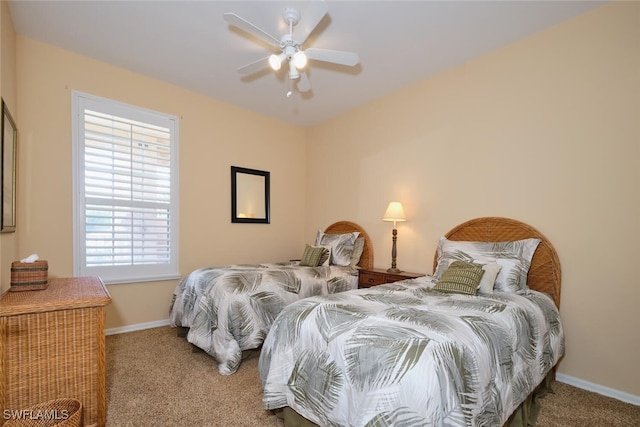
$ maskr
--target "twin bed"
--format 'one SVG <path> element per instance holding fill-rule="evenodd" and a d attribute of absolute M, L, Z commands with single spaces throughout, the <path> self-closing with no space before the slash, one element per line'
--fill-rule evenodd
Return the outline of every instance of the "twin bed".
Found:
<path fill-rule="evenodd" d="M 196 270 L 176 288 L 171 317 L 172 325 L 189 328 L 188 340 L 215 357 L 221 374 L 234 373 L 239 364 L 243 350 L 260 348 L 259 372 L 263 388 L 263 408 L 283 412 L 286 426 L 320 425 L 325 426 L 478 426 L 525 425 L 534 421 L 538 393 L 552 380 L 556 365 L 564 353 L 564 335 L 558 312 L 561 286 L 560 262 L 552 244 L 535 228 L 515 220 L 491 216 L 467 221 L 441 237 L 434 259 L 434 275 L 363 289 L 357 289 L 357 268 L 332 266 L 302 267 L 299 262 L 256 266 L 234 266 Z M 356 232 L 367 240 L 357 266 L 368 268 L 373 267 L 373 253 L 367 233 L 354 223 L 342 221 L 327 228 L 325 234 L 346 235 Z M 319 279 L 311 283 L 299 275 Z"/>
<path fill-rule="evenodd" d="M 552 244 L 534 228 L 512 219 L 490 217 L 471 220 L 453 229 L 440 240 L 434 263 L 434 275 L 355 291 L 301 300 L 284 308 L 273 324 L 262 347 L 259 366 L 263 390 L 263 408 L 273 410 L 284 409 L 285 425 L 360 426 L 477 426 L 526 425 L 530 422 L 535 392 L 552 378 L 555 366 L 564 352 L 564 336 L 558 312 L 560 297 L 560 263 Z M 475 293 L 455 280 L 461 268 L 483 272 L 474 276 L 474 292 L 485 275 L 490 278 L 490 286 Z"/>
<path fill-rule="evenodd" d="M 176 287 L 170 309 L 170 325 L 179 328 L 179 334 L 186 335 L 187 340 L 217 359 L 219 374 L 226 375 L 233 374 L 241 363 L 243 351 L 256 349 L 260 347 L 275 318 L 285 306 L 297 300 L 316 295 L 324 295 L 356 289 L 358 278 L 358 267 L 369 268 L 373 267 L 373 250 L 369 236 L 359 225 L 348 221 L 338 221 L 317 234 L 314 249 L 324 245 L 331 250 L 320 251 L 326 259 L 321 266 L 313 256 L 317 251 L 305 249 L 302 260 L 280 263 L 268 263 L 252 265 L 236 265 L 202 268 L 191 272 Z"/>

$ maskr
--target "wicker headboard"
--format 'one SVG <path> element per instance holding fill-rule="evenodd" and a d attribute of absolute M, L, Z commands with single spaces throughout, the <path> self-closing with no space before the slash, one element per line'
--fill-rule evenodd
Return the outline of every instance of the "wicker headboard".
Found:
<path fill-rule="evenodd" d="M 550 294 L 553 298 L 558 308 L 560 304 L 561 286 L 561 269 L 560 262 L 554 247 L 544 235 L 534 228 L 522 222 L 508 218 L 494 217 L 482 217 L 465 222 L 455 227 L 444 236 L 448 239 L 458 241 L 473 241 L 494 242 L 520 240 L 527 238 L 537 238 L 541 240 L 534 254 L 528 275 L 527 285 L 532 289 Z M 434 259 L 434 272 L 437 265 L 437 250 Z"/>
<path fill-rule="evenodd" d="M 365 240 L 363 251 L 358 265 L 359 267 L 369 269 L 373 267 L 374 260 L 373 255 L 373 248 L 371 240 L 365 230 L 357 224 L 349 221 L 340 221 L 330 225 L 325 229 L 325 233 L 330 234 L 343 234 L 357 231 Z"/>

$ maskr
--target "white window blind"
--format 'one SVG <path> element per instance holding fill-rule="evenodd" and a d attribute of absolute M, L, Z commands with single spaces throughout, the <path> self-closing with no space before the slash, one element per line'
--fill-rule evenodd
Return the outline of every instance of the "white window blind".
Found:
<path fill-rule="evenodd" d="M 178 277 L 177 264 L 177 118 L 108 100 L 74 92 L 75 166 L 74 192 L 76 243 L 74 249 L 75 268 L 77 275 L 99 275 L 108 283 L 169 279 Z"/>

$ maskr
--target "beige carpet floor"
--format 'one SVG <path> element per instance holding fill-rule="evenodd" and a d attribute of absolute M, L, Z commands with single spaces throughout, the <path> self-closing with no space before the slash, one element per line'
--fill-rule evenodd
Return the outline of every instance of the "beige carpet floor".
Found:
<path fill-rule="evenodd" d="M 284 425 L 270 412 L 261 408 L 261 389 L 257 369 L 258 357 L 254 355 L 244 360 L 238 372 L 229 376 L 219 376 L 215 361 L 202 351 L 194 351 L 186 340 L 177 336 L 175 328 L 162 327 L 147 330 L 107 336 L 107 427 L 170 426 L 234 426 L 243 427 Z M 542 409 L 536 427 L 640 427 L 640 406 L 636 406 L 557 382 L 553 385 L 554 393 L 546 396 L 542 401 Z"/>

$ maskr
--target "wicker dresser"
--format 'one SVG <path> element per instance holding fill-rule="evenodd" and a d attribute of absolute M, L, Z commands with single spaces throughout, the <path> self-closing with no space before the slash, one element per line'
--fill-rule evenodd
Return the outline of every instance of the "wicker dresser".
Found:
<path fill-rule="evenodd" d="M 44 401 L 61 398 L 73 398 L 82 402 L 84 426 L 104 426 L 106 422 L 105 343 L 104 321 L 105 317 L 105 306 L 112 302 L 109 293 L 99 277 L 51 278 L 47 289 L 17 292 L 6 292 L 0 299 L 0 403 L 2 410 L 23 409 Z M 0 426 L 7 420 L 0 417 Z"/>

